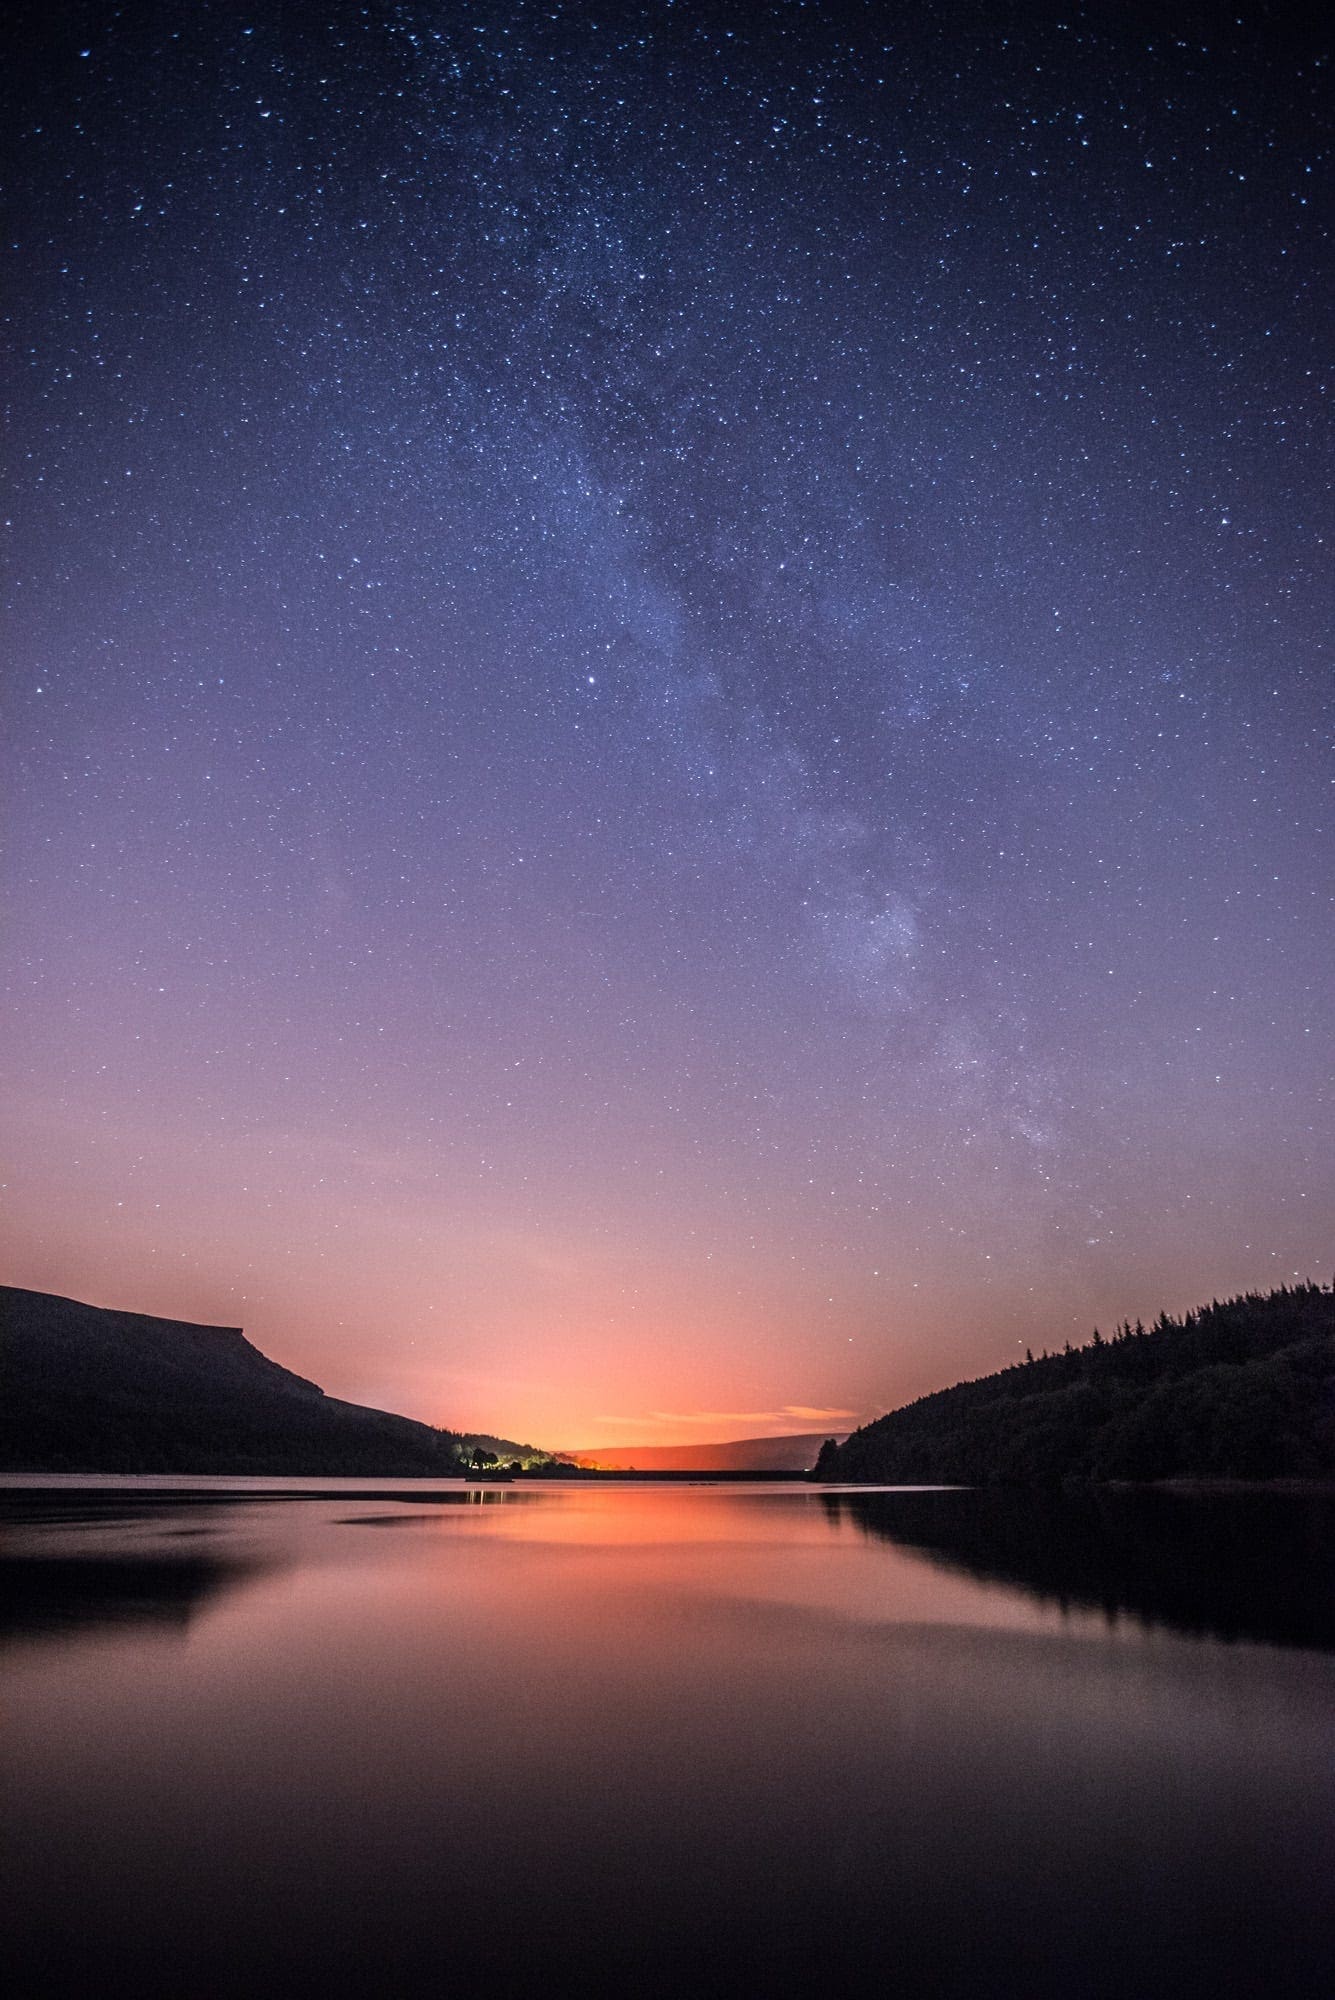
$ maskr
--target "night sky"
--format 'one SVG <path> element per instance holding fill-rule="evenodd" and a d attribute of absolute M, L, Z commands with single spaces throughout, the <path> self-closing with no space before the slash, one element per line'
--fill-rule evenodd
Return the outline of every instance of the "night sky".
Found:
<path fill-rule="evenodd" d="M 571 1446 L 832 1428 L 1123 1317 L 1330 1270 L 1329 1009 L 1327 356 L 1329 71 L 1284 10 L 773 5 L 245 7 L 33 7 L 8 82 L 4 1103 L 7 1279 L 100 1303 L 229 1323 L 333 1392 L 445 1422 Z"/>

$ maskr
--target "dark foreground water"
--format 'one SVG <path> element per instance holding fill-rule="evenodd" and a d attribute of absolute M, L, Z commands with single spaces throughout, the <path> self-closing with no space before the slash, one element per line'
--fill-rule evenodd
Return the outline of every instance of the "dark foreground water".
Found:
<path fill-rule="evenodd" d="M 577 1990 L 646 1995 L 1325 1995 L 1335 1991 L 1335 1674 L 1331 1504 L 1308 1498 L 1009 1500 L 967 1493 L 825 1493 L 809 1488 L 401 1488 L 350 1483 L 319 1498 L 230 1490 L 11 1493 L 0 1498 L 0 1758 L 5 1991 L 14 1995 L 560 1995 Z"/>

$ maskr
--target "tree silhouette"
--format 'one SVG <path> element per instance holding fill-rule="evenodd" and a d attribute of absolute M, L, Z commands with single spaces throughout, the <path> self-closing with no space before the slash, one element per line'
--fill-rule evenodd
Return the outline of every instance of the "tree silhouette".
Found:
<path fill-rule="evenodd" d="M 929 1395 L 857 1431 L 842 1445 L 824 1444 L 814 1474 L 828 1480 L 941 1484 L 1046 1483 L 1066 1481 L 1313 1477 L 1335 1473 L 1335 1298 L 1329 1288 L 1311 1284 L 1213 1303 L 1174 1322 L 1162 1313 L 1151 1330 L 1123 1321 L 1110 1341 L 1096 1331 L 1088 1345 L 1016 1364 L 993 1375 Z"/>

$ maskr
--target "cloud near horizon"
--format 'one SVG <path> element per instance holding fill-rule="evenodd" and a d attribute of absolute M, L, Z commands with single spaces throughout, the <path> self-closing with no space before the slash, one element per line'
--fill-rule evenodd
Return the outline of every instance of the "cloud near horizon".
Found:
<path fill-rule="evenodd" d="M 856 1410 L 807 1406 L 786 1406 L 779 1410 L 732 1412 L 709 1411 L 681 1412 L 654 1411 L 641 1416 L 609 1415 L 597 1419 L 600 1424 L 656 1427 L 667 1424 L 681 1424 L 695 1426 L 748 1426 L 750 1434 L 764 1434 L 772 1430 L 780 1436 L 796 1427 L 856 1424 L 861 1420 Z"/>

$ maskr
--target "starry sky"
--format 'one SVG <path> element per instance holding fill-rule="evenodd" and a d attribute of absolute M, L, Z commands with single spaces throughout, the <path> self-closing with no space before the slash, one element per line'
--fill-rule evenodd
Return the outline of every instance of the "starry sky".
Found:
<path fill-rule="evenodd" d="M 582 1446 L 831 1429 L 1112 1321 L 1330 1269 L 1330 775 L 1327 355 L 1329 87 L 1322 49 L 1281 9 L 773 4 L 288 6 L 33 6 L 8 73 L 6 270 L 4 1276 L 99 1303 L 228 1323 L 335 1393 L 463 1427 Z"/>

